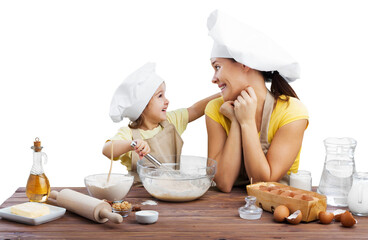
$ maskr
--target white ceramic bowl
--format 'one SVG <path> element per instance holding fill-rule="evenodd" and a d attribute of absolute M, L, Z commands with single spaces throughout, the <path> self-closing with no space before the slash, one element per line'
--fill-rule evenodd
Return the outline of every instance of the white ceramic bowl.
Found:
<path fill-rule="evenodd" d="M 110 177 L 109 182 L 107 182 L 108 173 L 102 174 L 96 174 L 85 177 L 84 182 L 90 196 L 100 199 L 105 199 L 111 201 L 118 201 L 123 200 L 130 190 L 133 184 L 134 176 L 127 174 L 111 173 Z"/>
<path fill-rule="evenodd" d="M 150 162 L 145 159 L 139 160 L 137 164 L 137 168 L 139 176 L 146 190 L 154 197 L 163 201 L 180 202 L 191 201 L 199 198 L 206 193 L 209 188 L 210 187 L 215 174 L 217 165 L 216 161 L 205 157 L 188 156 L 182 155 L 180 158 L 180 164 L 172 163 L 163 163 L 164 168 L 155 168 Z M 159 160 L 166 157 L 154 156 Z"/>
<path fill-rule="evenodd" d="M 135 213 L 136 218 L 137 222 L 144 224 L 150 224 L 155 223 L 158 219 L 158 215 L 159 215 L 157 211 L 147 210 L 142 210 L 144 211 L 139 211 Z"/>

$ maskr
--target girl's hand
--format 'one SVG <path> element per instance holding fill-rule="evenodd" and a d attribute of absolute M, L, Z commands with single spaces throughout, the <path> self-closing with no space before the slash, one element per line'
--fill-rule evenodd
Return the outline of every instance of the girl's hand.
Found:
<path fill-rule="evenodd" d="M 133 140 L 136 142 L 136 146 L 134 148 L 135 152 L 138 154 L 140 159 L 141 159 L 147 154 L 150 152 L 150 148 L 147 142 L 140 139 L 136 140 Z"/>
<path fill-rule="evenodd" d="M 237 120 L 236 119 L 235 113 L 234 110 L 234 101 L 227 101 L 223 103 L 220 108 L 220 113 L 224 115 L 226 117 L 231 121 Z"/>
<path fill-rule="evenodd" d="M 247 124 L 254 124 L 255 122 L 255 118 L 257 106 L 257 97 L 255 93 L 253 88 L 249 86 L 244 90 L 241 93 L 234 102 L 234 110 L 236 118 L 238 121 L 240 125 Z"/>

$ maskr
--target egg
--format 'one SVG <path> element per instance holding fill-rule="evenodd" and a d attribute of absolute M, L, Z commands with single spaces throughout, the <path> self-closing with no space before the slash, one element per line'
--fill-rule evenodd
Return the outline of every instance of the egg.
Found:
<path fill-rule="evenodd" d="M 306 194 L 298 194 L 300 195 L 296 195 L 292 198 L 297 199 L 308 201 L 312 201 L 313 199 L 313 197 Z"/>
<path fill-rule="evenodd" d="M 286 218 L 290 215 L 290 212 L 288 208 L 284 205 L 280 205 L 277 207 L 276 208 L 274 212 L 274 220 L 277 222 L 283 222 L 285 219 Z"/>
<path fill-rule="evenodd" d="M 284 192 L 282 191 L 284 190 L 279 189 L 275 189 L 270 191 L 271 194 L 279 195 Z"/>
<path fill-rule="evenodd" d="M 267 186 L 261 185 L 259 186 L 259 190 L 264 191 L 269 191 Z"/>
<path fill-rule="evenodd" d="M 357 223 L 357 222 L 349 211 L 347 211 L 341 215 L 341 220 L 340 220 L 342 225 L 345 227 L 351 227 Z"/>
<path fill-rule="evenodd" d="M 302 190 L 295 190 L 293 191 L 295 195 L 304 194 L 304 191 Z"/>
<path fill-rule="evenodd" d="M 286 191 L 282 193 L 281 192 L 280 196 L 287 197 L 292 197 L 291 194 L 292 196 L 292 192 L 290 191 Z"/>
<path fill-rule="evenodd" d="M 341 216 L 342 214 L 346 212 L 346 210 L 338 209 L 333 212 L 334 214 L 334 218 L 336 222 L 340 222 Z"/>
<path fill-rule="evenodd" d="M 296 211 L 288 217 L 286 218 L 287 222 L 288 222 L 295 225 L 300 223 L 302 219 L 302 212 L 299 210 Z"/>
<path fill-rule="evenodd" d="M 272 185 L 274 186 L 269 186 L 268 189 L 268 191 L 277 190 L 281 188 L 278 186 Z"/>
<path fill-rule="evenodd" d="M 332 212 L 328 212 L 322 211 L 320 212 L 319 212 L 318 216 L 320 223 L 324 224 L 328 224 L 331 223 L 334 218 L 334 214 Z"/>

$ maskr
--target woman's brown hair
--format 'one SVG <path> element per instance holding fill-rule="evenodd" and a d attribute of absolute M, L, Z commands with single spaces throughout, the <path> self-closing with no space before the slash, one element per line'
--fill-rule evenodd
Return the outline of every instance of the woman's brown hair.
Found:
<path fill-rule="evenodd" d="M 295 92 L 285 79 L 280 75 L 278 71 L 259 71 L 262 75 L 266 83 L 267 82 L 271 82 L 271 88 L 270 90 L 275 99 L 278 99 L 281 95 L 285 95 L 287 99 L 280 99 L 282 100 L 286 100 L 287 102 L 289 97 L 294 97 L 298 99 L 299 99 L 296 93 Z M 229 59 L 233 61 L 233 62 L 237 62 L 235 59 L 231 58 Z"/>
<path fill-rule="evenodd" d="M 271 82 L 271 86 L 270 90 L 273 95 L 275 99 L 277 99 L 282 95 L 286 95 L 287 97 L 285 100 L 288 100 L 288 96 L 289 97 L 294 97 L 299 99 L 296 93 L 295 92 L 285 79 L 280 75 L 278 71 L 268 72 L 260 71 L 266 82 Z"/>

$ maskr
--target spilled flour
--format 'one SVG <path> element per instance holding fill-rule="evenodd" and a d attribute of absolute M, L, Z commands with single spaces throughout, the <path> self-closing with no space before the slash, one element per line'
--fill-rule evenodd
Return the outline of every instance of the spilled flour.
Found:
<path fill-rule="evenodd" d="M 152 200 L 147 200 L 143 202 L 142 201 L 142 205 L 157 205 L 157 202 L 156 202 Z"/>

